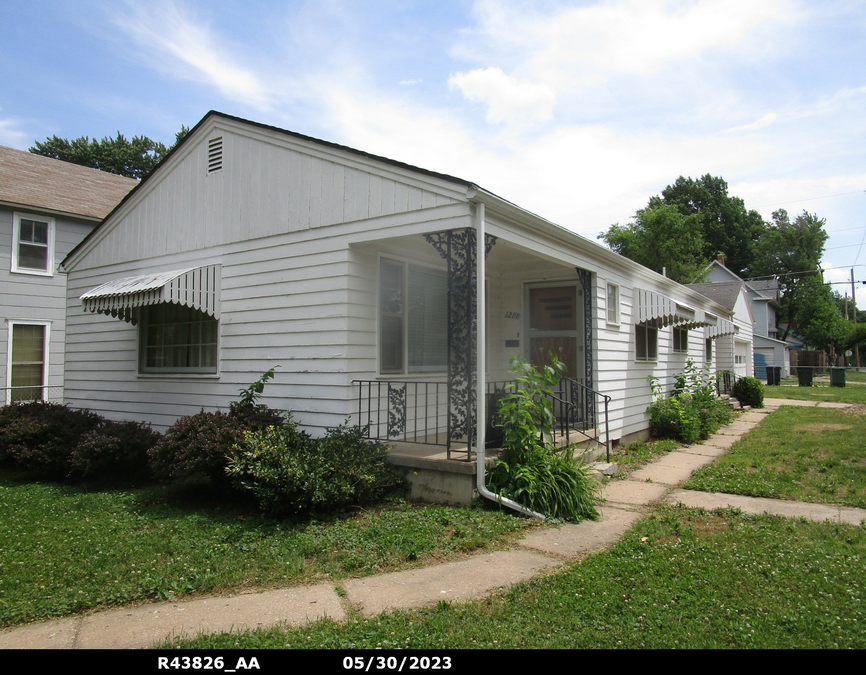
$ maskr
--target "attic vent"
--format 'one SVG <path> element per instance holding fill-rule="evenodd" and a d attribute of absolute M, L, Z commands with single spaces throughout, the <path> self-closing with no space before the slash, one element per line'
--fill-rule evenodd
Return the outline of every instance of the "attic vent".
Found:
<path fill-rule="evenodd" d="M 210 174 L 219 171 L 223 168 L 223 137 L 217 137 L 209 140 L 208 143 L 208 168 L 207 173 Z"/>

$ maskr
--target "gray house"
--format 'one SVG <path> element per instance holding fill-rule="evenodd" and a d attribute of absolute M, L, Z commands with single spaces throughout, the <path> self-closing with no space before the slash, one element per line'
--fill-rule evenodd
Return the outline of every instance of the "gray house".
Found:
<path fill-rule="evenodd" d="M 210 112 L 150 175 L 62 263 L 68 274 L 66 401 L 116 419 L 144 419 L 163 429 L 182 415 L 227 407 L 237 393 L 271 367 L 279 366 L 265 393 L 269 405 L 288 410 L 313 433 L 348 419 L 370 425 L 373 436 L 394 441 L 443 446 L 451 456 L 485 433 L 484 408 L 511 377 L 509 358 L 516 354 L 541 364 L 552 350 L 569 368 L 559 392 L 562 414 L 575 429 L 617 440 L 646 433 L 651 376 L 670 384 L 690 359 L 719 369 L 734 370 L 732 313 L 722 305 L 521 208 L 471 182 L 217 112 Z"/>
<path fill-rule="evenodd" d="M 134 180 L 9 148 L 0 145 L 0 405 L 16 400 L 47 399 L 62 400 L 64 373 L 64 348 L 66 301 L 66 275 L 57 270 L 58 264 L 138 182 Z"/>
<path fill-rule="evenodd" d="M 774 279 L 762 280 L 743 280 L 726 267 L 721 261 L 716 260 L 707 268 L 706 279 L 714 283 L 733 283 L 742 282 L 746 291 L 753 320 L 754 346 L 754 375 L 759 378 L 766 378 L 766 366 L 781 366 L 781 377 L 787 377 L 790 370 L 790 347 L 786 342 L 778 339 L 778 313 L 781 309 L 779 302 L 779 290 L 778 281 Z"/>

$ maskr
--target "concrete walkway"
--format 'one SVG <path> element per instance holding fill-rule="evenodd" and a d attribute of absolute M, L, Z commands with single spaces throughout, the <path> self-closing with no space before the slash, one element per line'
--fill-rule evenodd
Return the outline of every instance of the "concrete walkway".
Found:
<path fill-rule="evenodd" d="M 65 649 L 116 648 L 120 649 L 143 648 L 173 636 L 193 636 L 199 633 L 218 633 L 268 627 L 279 624 L 297 626 L 326 617 L 339 621 L 345 619 L 350 606 L 369 616 L 390 610 L 429 606 L 441 601 L 462 601 L 479 598 L 499 588 L 525 580 L 610 546 L 661 501 L 713 509 L 730 505 L 751 513 L 765 513 L 857 524 L 866 519 L 866 510 L 681 490 L 675 487 L 699 468 L 713 461 L 781 404 L 844 408 L 847 404 L 766 399 L 764 410 L 747 412 L 703 444 L 672 452 L 621 480 L 612 481 L 605 486 L 601 520 L 530 532 L 513 550 L 482 554 L 455 562 L 340 582 L 341 587 L 331 583 L 258 593 L 125 607 L 76 617 L 28 625 L 0 633 L 0 648 Z"/>

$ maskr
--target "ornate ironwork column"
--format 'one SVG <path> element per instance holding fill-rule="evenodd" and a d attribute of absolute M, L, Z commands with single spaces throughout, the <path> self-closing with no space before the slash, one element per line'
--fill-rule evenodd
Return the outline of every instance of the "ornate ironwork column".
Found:
<path fill-rule="evenodd" d="M 594 327 L 592 313 L 592 273 L 588 270 L 575 268 L 583 290 L 584 306 L 584 342 L 585 364 L 585 382 L 590 391 L 594 390 L 593 355 L 593 331 Z M 595 414 L 595 396 L 590 394 L 587 398 L 587 415 L 594 428 L 596 419 Z"/>
<path fill-rule="evenodd" d="M 471 438 L 475 432 L 475 365 L 477 343 L 476 306 L 477 291 L 476 258 L 476 235 L 473 227 L 424 235 L 426 239 L 447 263 L 448 271 L 448 423 L 447 456 L 451 459 L 451 441 L 465 438 L 467 442 L 466 460 L 470 459 Z M 487 234 L 485 241 L 485 255 L 489 254 L 497 239 Z"/>

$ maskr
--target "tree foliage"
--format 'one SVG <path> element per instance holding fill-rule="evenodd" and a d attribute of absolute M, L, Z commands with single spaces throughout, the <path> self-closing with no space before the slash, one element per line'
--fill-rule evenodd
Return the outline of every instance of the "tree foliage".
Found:
<path fill-rule="evenodd" d="M 681 283 L 690 283 L 699 275 L 708 262 L 704 254 L 706 243 L 702 235 L 703 223 L 701 214 L 683 215 L 673 206 L 651 202 L 651 206 L 637 211 L 631 224 L 624 226 L 614 224 L 601 237 L 612 250 L 659 273 L 665 268 L 666 275 Z"/>
<path fill-rule="evenodd" d="M 183 125 L 176 135 L 175 142 L 169 147 L 146 136 L 134 136 L 131 141 L 118 131 L 116 138 L 104 137 L 101 141 L 84 136 L 71 140 L 53 136 L 44 142 L 37 142 L 28 150 L 32 153 L 140 180 L 148 176 L 155 167 L 190 131 Z"/>
<path fill-rule="evenodd" d="M 726 266 L 740 276 L 748 276 L 754 253 L 754 242 L 760 238 L 767 226 L 758 211 L 746 209 L 743 199 L 728 195 L 728 183 L 722 178 L 707 174 L 698 179 L 679 177 L 674 183 L 663 190 L 661 196 L 650 200 L 651 207 L 655 200 L 666 205 L 673 206 L 684 216 L 701 215 L 704 246 L 702 253 L 704 259 L 711 260 L 721 253 L 726 256 Z"/>
<path fill-rule="evenodd" d="M 817 287 L 808 280 L 816 278 L 828 235 L 824 228 L 825 220 L 804 211 L 792 221 L 785 209 L 773 212 L 772 221 L 757 244 L 753 266 L 755 276 L 775 276 L 779 279 L 781 312 L 781 322 L 788 325 L 804 325 L 806 318 L 801 311 L 808 307 L 814 308 L 828 296 L 832 299 L 832 291 L 820 291 L 820 299 L 816 299 Z M 780 337 L 787 338 L 787 331 Z"/>
<path fill-rule="evenodd" d="M 853 324 L 843 318 L 834 300 L 832 291 L 819 276 L 814 275 L 801 280 L 796 290 L 796 315 L 799 335 L 811 346 L 823 351 L 832 357 L 843 354 L 848 347 L 854 332 Z"/>

